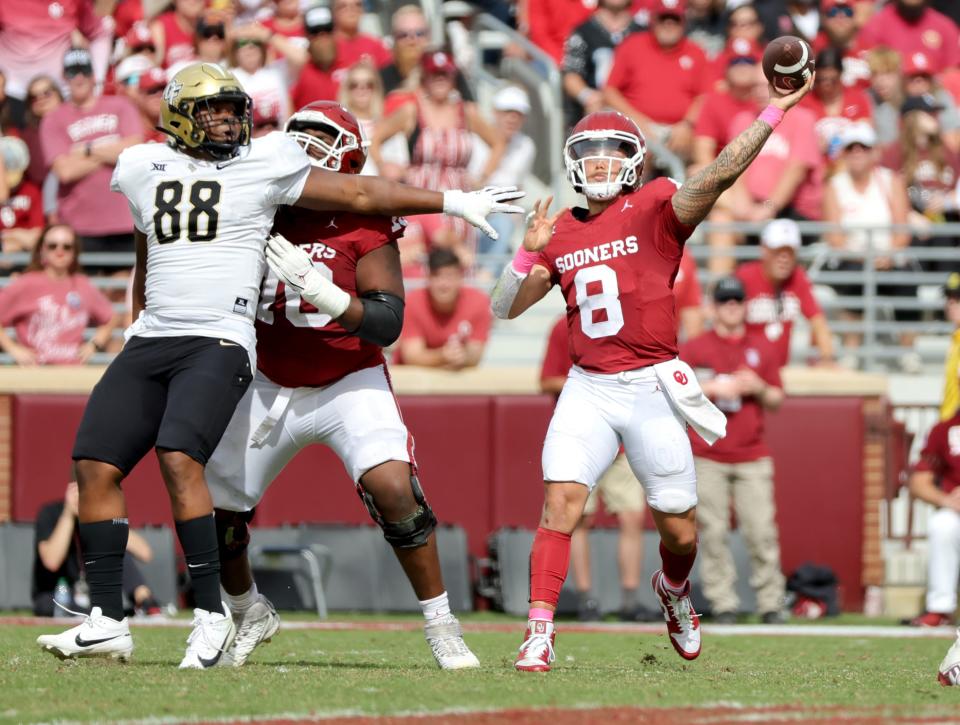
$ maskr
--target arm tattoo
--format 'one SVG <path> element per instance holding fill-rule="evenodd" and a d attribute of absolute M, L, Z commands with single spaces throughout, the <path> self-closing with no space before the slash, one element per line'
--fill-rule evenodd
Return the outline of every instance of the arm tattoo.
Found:
<path fill-rule="evenodd" d="M 758 119 L 723 148 L 715 160 L 684 183 L 672 197 L 673 207 L 679 221 L 689 226 L 695 226 L 705 218 L 722 192 L 730 187 L 756 157 L 773 130 L 769 124 Z"/>

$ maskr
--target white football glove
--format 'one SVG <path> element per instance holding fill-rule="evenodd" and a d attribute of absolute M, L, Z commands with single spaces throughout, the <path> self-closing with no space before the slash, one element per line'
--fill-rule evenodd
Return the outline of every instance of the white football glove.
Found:
<path fill-rule="evenodd" d="M 272 234 L 267 240 L 265 252 L 268 265 L 279 278 L 287 285 L 298 291 L 303 299 L 312 304 L 322 313 L 330 315 L 332 319 L 337 319 L 346 311 L 351 299 L 351 295 L 326 278 L 314 266 L 310 258 L 303 249 L 292 244 L 280 234 Z"/>
<path fill-rule="evenodd" d="M 482 231 L 493 240 L 498 239 L 498 234 L 485 220 L 490 213 L 524 213 L 521 207 L 505 203 L 516 200 L 524 196 L 525 192 L 518 190 L 515 186 L 505 187 L 488 186 L 480 190 L 469 192 L 454 190 L 443 192 L 443 210 L 445 214 L 462 218 Z"/>

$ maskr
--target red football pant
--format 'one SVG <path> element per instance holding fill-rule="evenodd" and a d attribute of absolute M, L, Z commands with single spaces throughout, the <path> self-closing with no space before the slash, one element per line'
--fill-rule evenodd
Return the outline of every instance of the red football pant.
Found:
<path fill-rule="evenodd" d="M 697 549 L 696 542 L 690 552 L 686 554 L 677 554 L 667 549 L 661 541 L 659 546 L 659 550 L 662 561 L 662 570 L 668 581 L 668 582 L 681 587 L 688 577 L 696 559 Z"/>
<path fill-rule="evenodd" d="M 530 556 L 530 602 L 544 602 L 556 608 L 564 581 L 569 567 L 571 535 L 539 527 L 536 532 Z"/>

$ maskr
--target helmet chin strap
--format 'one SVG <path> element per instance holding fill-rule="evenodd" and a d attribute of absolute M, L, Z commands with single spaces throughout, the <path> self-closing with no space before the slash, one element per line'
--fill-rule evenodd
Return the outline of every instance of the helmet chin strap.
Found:
<path fill-rule="evenodd" d="M 587 183 L 582 185 L 583 193 L 586 198 L 592 201 L 607 201 L 617 196 L 622 191 L 622 183 L 618 181 L 611 182 Z"/>

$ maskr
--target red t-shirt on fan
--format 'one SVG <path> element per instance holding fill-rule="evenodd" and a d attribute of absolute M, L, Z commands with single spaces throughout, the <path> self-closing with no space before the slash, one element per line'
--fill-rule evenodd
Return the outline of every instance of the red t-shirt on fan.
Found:
<path fill-rule="evenodd" d="M 570 352 L 573 363 L 588 371 L 605 374 L 642 368 L 677 356 L 677 319 L 673 287 L 679 269 L 684 243 L 694 229 L 678 221 L 670 200 L 677 189 L 677 185 L 666 177 L 644 184 L 639 190 L 620 196 L 604 212 L 588 218 L 583 209 L 568 211 L 558 220 L 549 244 L 541 253 L 537 263 L 549 270 L 553 284 L 559 285 L 567 304 L 567 320 L 570 336 Z"/>
<path fill-rule="evenodd" d="M 709 91 L 705 96 L 694 126 L 694 136 L 707 136 L 716 142 L 716 154 L 732 140 L 733 136 L 730 131 L 730 120 L 742 112 L 757 113 L 757 103 L 752 99 L 736 99 L 728 91 Z"/>
<path fill-rule="evenodd" d="M 812 286 L 804 270 L 798 266 L 778 291 L 764 273 L 761 261 L 744 263 L 736 271 L 736 275 L 744 285 L 746 296 L 746 322 L 748 331 L 762 333 L 778 352 L 776 361 L 779 368 L 785 366 L 789 358 L 790 337 L 793 323 L 802 315 L 808 319 L 821 313 L 821 307 L 814 296 Z"/>
<path fill-rule="evenodd" d="M 291 98 L 293 107 L 298 109 L 312 102 L 319 100 L 336 100 L 339 92 L 339 81 L 334 79 L 335 70 L 326 71 L 319 68 L 312 63 L 307 63 L 302 68 L 295 84 L 291 89 Z"/>
<path fill-rule="evenodd" d="M 777 359 L 777 353 L 762 334 L 748 332 L 742 337 L 721 337 L 712 330 L 689 341 L 681 346 L 680 357 L 701 375 L 701 370 L 707 371 L 703 377 L 733 374 L 740 369 L 751 369 L 770 386 L 782 387 Z M 694 455 L 723 463 L 738 463 L 752 461 L 771 455 L 764 437 L 764 413 L 761 405 L 754 395 L 737 401 L 715 401 L 727 418 L 727 435 L 711 446 L 691 431 L 690 438 Z"/>
<path fill-rule="evenodd" d="M 462 344 L 471 341 L 485 342 L 489 336 L 492 320 L 489 297 L 482 291 L 464 286 L 460 291 L 456 306 L 451 314 L 438 314 L 432 307 L 427 289 L 416 290 L 407 295 L 401 340 L 423 339 L 427 349 L 440 349 L 452 338 L 458 338 Z M 399 345 L 394 356 L 394 361 L 398 364 L 405 364 Z"/>
<path fill-rule="evenodd" d="M 28 179 L 24 179 L 19 185 L 12 190 L 7 200 L 0 205 L 0 229 L 29 228 L 43 227 L 44 223 L 41 192 L 39 187 Z"/>
<path fill-rule="evenodd" d="M 258 369 L 274 382 L 286 387 L 323 386 L 335 382 L 350 373 L 385 363 L 382 349 L 351 334 L 327 315 L 319 313 L 314 306 L 304 301 L 269 272 L 263 284 L 256 322 Z M 365 255 L 381 247 L 395 242 L 402 234 L 405 225 L 401 219 L 313 211 L 284 207 L 276 217 L 274 230 L 305 250 L 321 273 L 342 289 L 354 295 L 357 291 L 356 272 L 358 262 Z"/>
<path fill-rule="evenodd" d="M 956 415 L 935 425 L 928 434 L 920 459 L 914 467 L 914 471 L 933 472 L 938 479 L 938 485 L 944 492 L 948 492 L 960 486 L 960 415 Z"/>

